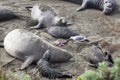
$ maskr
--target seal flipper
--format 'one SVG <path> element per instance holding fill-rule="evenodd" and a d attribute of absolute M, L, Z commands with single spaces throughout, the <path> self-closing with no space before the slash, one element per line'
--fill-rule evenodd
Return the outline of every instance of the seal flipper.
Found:
<path fill-rule="evenodd" d="M 83 10 L 87 7 L 88 1 L 87 0 L 83 0 L 83 2 L 81 6 L 82 7 L 77 8 L 76 12 L 77 11 L 81 11 Z"/>
<path fill-rule="evenodd" d="M 35 26 L 29 28 L 31 29 L 39 29 L 43 28 L 43 26 L 42 21 L 38 21 L 40 22 Z"/>
<path fill-rule="evenodd" d="M 72 77 L 71 74 L 59 72 L 51 68 L 50 67 L 50 63 L 48 62 L 50 59 L 50 52 L 48 49 L 44 54 L 42 58 L 38 61 L 37 65 L 40 72 L 44 77 L 55 78 L 71 78 Z"/>
<path fill-rule="evenodd" d="M 22 65 L 20 69 L 21 70 L 22 70 L 26 68 L 34 61 L 34 57 L 28 57 L 24 63 Z"/>

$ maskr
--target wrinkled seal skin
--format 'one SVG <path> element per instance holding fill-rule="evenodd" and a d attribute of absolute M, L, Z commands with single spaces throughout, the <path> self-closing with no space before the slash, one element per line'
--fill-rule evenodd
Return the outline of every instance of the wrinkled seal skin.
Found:
<path fill-rule="evenodd" d="M 0 9 L 0 21 L 4 21 L 16 18 L 17 18 L 19 17 L 15 15 L 13 11 L 6 9 Z"/>
<path fill-rule="evenodd" d="M 115 6 L 116 5 L 115 0 L 83 0 L 83 2 L 80 8 L 77 9 L 77 11 L 80 11 L 86 9 L 88 7 L 90 7 L 102 10 L 104 14 L 109 14 L 114 10 Z"/>
<path fill-rule="evenodd" d="M 109 53 L 105 52 L 104 52 L 100 49 L 101 48 L 96 45 L 92 45 L 94 46 L 90 47 L 90 52 L 88 52 L 87 56 L 86 54 L 86 59 L 89 63 L 90 61 L 90 66 L 97 68 L 98 67 L 98 63 L 105 61 L 106 62 L 108 66 L 112 66 L 114 63 L 112 57 Z"/>
<path fill-rule="evenodd" d="M 59 38 L 68 39 L 72 36 L 75 36 L 80 34 L 75 31 L 67 27 L 59 27 L 53 26 L 55 27 L 51 27 L 47 29 L 47 32 L 52 36 L 56 38 Z"/>
<path fill-rule="evenodd" d="M 110 14 L 114 9 L 116 5 L 116 1 L 114 0 L 83 0 L 82 3 L 81 7 L 76 10 L 79 11 L 83 10 L 87 8 L 94 8 L 102 10 L 104 14 Z M 67 0 L 69 1 L 76 2 L 80 3 L 81 2 L 78 2 L 82 0 Z"/>
<path fill-rule="evenodd" d="M 40 37 L 34 34 L 22 29 L 16 29 L 8 33 L 4 40 L 4 47 L 8 54 L 14 57 L 19 59 L 24 60 L 24 62 L 21 67 L 20 70 L 24 69 L 30 65 L 31 63 L 36 62 L 37 64 L 37 66 L 42 75 L 50 78 L 61 77 L 61 78 L 64 77 L 73 77 L 69 74 L 65 73 L 56 71 L 51 68 L 50 67 L 50 62 L 52 63 L 56 63 L 68 61 L 72 56 L 66 50 L 58 48 L 59 47 L 56 47 L 44 40 Z"/>

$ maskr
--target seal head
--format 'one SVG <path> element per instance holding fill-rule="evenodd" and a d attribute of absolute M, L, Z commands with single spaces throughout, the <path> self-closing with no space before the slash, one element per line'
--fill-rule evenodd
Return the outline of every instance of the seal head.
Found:
<path fill-rule="evenodd" d="M 108 14 L 111 13 L 114 9 L 115 5 L 115 1 L 113 0 L 104 0 L 103 8 L 104 6 L 103 12 L 104 14 Z"/>

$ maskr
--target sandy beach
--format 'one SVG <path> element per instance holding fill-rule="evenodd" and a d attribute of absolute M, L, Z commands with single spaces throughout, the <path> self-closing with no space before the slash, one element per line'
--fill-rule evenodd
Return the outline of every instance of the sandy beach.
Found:
<path fill-rule="evenodd" d="M 56 38 L 54 38 L 48 34 L 43 30 L 29 30 L 29 26 L 27 25 L 27 21 L 28 21 L 30 17 L 30 13 L 25 7 L 29 6 L 33 6 L 34 4 L 38 4 L 42 6 L 46 6 L 45 5 L 54 7 L 59 15 L 67 18 L 69 22 L 71 22 L 74 24 L 68 27 L 70 27 L 71 28 L 79 32 L 79 33 L 84 35 L 93 42 L 98 40 L 103 39 L 110 42 L 115 43 L 115 44 L 120 43 L 120 0 L 116 0 L 118 5 L 117 7 L 118 7 L 112 14 L 108 15 L 103 15 L 101 11 L 93 9 L 87 9 L 83 11 L 79 12 L 76 12 L 76 10 L 80 5 L 69 2 L 67 2 L 59 0 L 0 0 L 0 7 L 2 8 L 6 8 L 12 10 L 18 15 L 25 19 L 23 20 L 19 19 L 15 19 L 7 21 L 0 22 L 0 43 L 1 45 L 3 41 L 5 36 L 7 35 L 7 33 L 15 29 L 24 29 L 28 30 L 33 33 L 41 37 L 46 40 L 52 44 L 54 44 L 52 43 L 58 39 Z M 84 44 L 86 43 L 74 43 L 72 40 L 65 45 L 59 48 L 61 48 L 66 49 L 72 53 L 73 57 L 69 62 L 61 63 L 58 64 L 56 63 L 52 65 L 54 69 L 61 71 L 67 71 L 73 75 L 73 78 L 67 80 L 76 80 L 79 75 L 83 73 L 84 73 L 85 70 L 92 69 L 88 65 L 84 58 L 84 55 L 89 51 L 89 47 L 91 46 Z M 18 80 L 24 80 L 20 78 L 20 77 L 27 76 L 31 78 L 30 80 L 46 80 L 50 80 L 50 79 L 42 77 L 39 73 L 34 74 L 37 68 L 36 69 L 36 64 L 32 64 L 31 66 L 26 69 L 22 71 L 19 70 L 20 66 L 24 62 L 16 59 L 12 62 L 7 66 L 3 68 L 6 70 L 4 70 L 2 69 L 8 78 L 8 79 L 6 77 L 6 80 L 13 80 L 13 79 Z M 4 48 L 0 48 L 0 67 L 5 64 L 9 62 L 15 58 L 10 57 L 12 56 L 7 55 L 7 54 Z M 55 79 L 58 80 L 65 80 L 67 79 Z M 30 79 L 23 79 L 25 80 L 29 80 Z M 18 76 L 19 74 L 19 77 L 16 77 L 14 76 Z"/>

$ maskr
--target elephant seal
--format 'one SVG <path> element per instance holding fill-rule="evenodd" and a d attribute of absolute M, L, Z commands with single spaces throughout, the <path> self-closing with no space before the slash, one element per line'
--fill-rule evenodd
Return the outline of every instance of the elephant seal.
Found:
<path fill-rule="evenodd" d="M 104 14 L 110 14 L 114 9 L 116 5 L 116 1 L 114 0 L 83 0 L 82 3 L 81 7 L 80 7 L 76 10 L 79 11 L 83 10 L 87 8 L 94 8 L 102 10 Z M 78 2 L 82 0 L 70 0 L 70 1 L 74 2 Z M 69 1 L 69 0 L 68 0 L 68 1 Z"/>
<path fill-rule="evenodd" d="M 52 27 L 47 28 L 47 33 L 48 33 L 52 36 L 56 38 L 68 39 L 72 36 L 75 36 L 80 34 L 74 30 L 71 29 L 67 27 L 54 26 Z"/>
<path fill-rule="evenodd" d="M 92 45 L 92 47 L 90 47 L 90 51 L 87 53 L 86 57 L 85 57 L 88 62 L 90 62 L 90 66 L 97 68 L 98 67 L 98 63 L 105 61 L 109 67 L 113 65 L 114 63 L 112 57 L 109 53 L 105 52 L 102 51 L 101 48 L 96 45 Z"/>
<path fill-rule="evenodd" d="M 33 20 L 37 20 L 39 22 L 36 26 L 32 27 L 29 28 L 34 29 L 38 29 L 44 26 L 46 27 L 57 26 L 63 26 L 67 24 L 67 21 L 65 17 L 59 17 L 57 14 L 52 8 L 48 10 L 44 11 L 42 11 L 39 7 L 41 6 L 35 5 L 31 8 L 30 6 L 31 13 L 31 17 Z M 29 9 L 29 7 L 25 7 L 28 9 Z"/>
<path fill-rule="evenodd" d="M 70 53 L 69 55 L 69 52 L 63 49 L 58 48 L 44 40 L 40 37 L 23 29 L 16 29 L 8 33 L 4 39 L 4 47 L 8 54 L 14 57 L 19 59 L 24 60 L 24 62 L 21 67 L 20 70 L 24 69 L 30 65 L 31 63 L 36 62 L 37 62 L 37 66 L 41 74 L 46 77 L 53 78 L 58 77 L 56 78 L 70 77 L 68 78 L 73 77 L 70 74 L 62 72 L 59 72 L 55 70 L 50 67 L 50 61 L 51 63 L 55 63 L 64 62 L 70 60 L 71 56 L 72 57 Z"/>
<path fill-rule="evenodd" d="M 13 11 L 6 9 L 0 9 L 0 21 L 4 21 L 16 18 L 20 18 L 16 15 L 15 14 Z"/>
<path fill-rule="evenodd" d="M 83 0 L 83 2 L 80 8 L 77 9 L 77 11 L 83 10 L 87 8 L 88 7 L 94 7 L 94 8 L 102 10 L 104 14 L 110 14 L 114 9 L 116 4 L 115 0 Z"/>
<path fill-rule="evenodd" d="M 81 35 L 76 31 L 70 28 L 66 27 L 57 26 L 53 26 L 48 28 L 46 29 L 48 30 L 46 30 L 48 34 L 49 34 L 54 37 L 57 38 L 68 39 L 66 40 L 59 40 L 55 41 L 55 43 L 53 44 L 60 46 L 62 46 L 69 42 L 71 40 L 78 42 L 90 41 L 86 38 L 86 37 Z"/>

